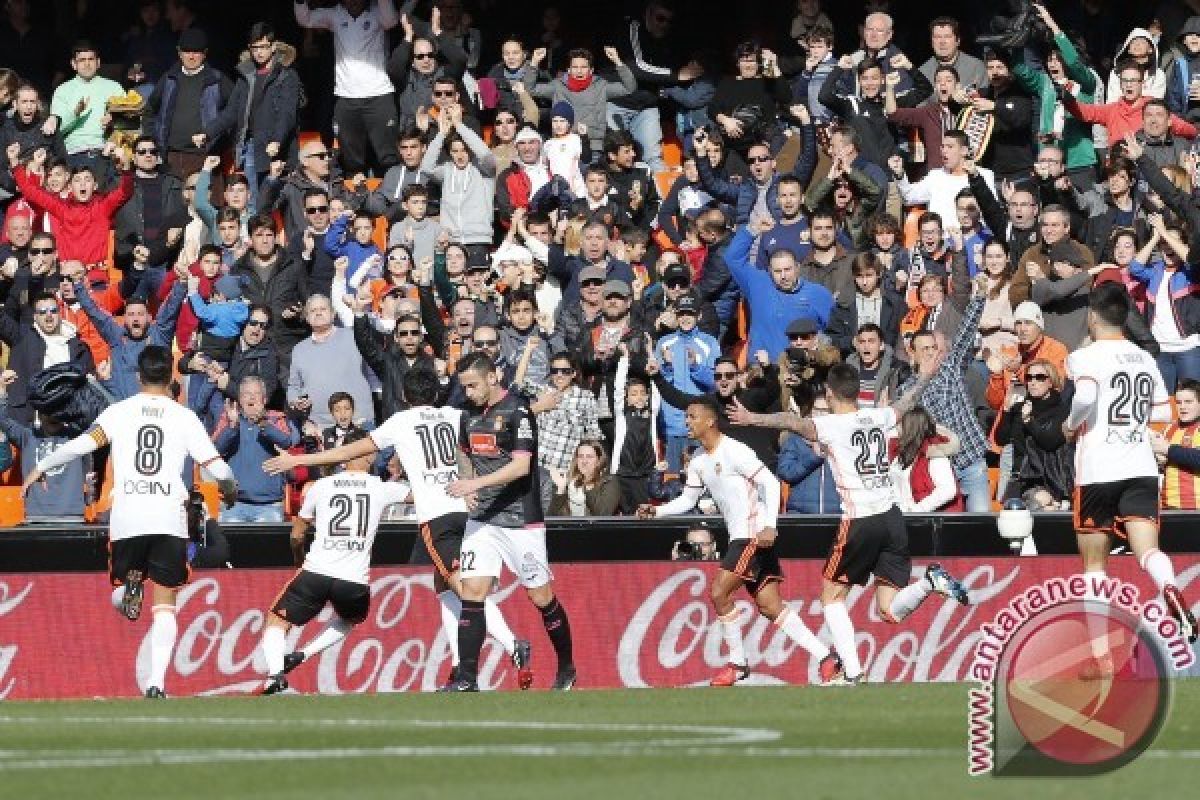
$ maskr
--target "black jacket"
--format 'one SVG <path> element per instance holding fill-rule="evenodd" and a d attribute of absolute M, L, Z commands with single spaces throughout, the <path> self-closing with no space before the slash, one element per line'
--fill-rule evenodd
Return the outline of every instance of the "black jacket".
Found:
<path fill-rule="evenodd" d="M 676 75 L 685 62 L 683 55 L 685 46 L 670 34 L 662 38 L 656 38 L 647 31 L 641 18 L 625 18 L 610 40 L 615 46 L 624 64 L 628 66 L 637 81 L 638 90 L 616 99 L 616 104 L 623 108 L 639 111 L 655 107 L 660 103 L 659 90 L 677 85 Z"/>
<path fill-rule="evenodd" d="M 1034 155 L 1030 133 L 1033 125 L 1033 102 L 1031 97 L 1020 90 L 1015 83 L 999 93 L 991 88 L 984 89 L 982 93 L 995 102 L 993 117 L 995 121 L 993 133 L 982 163 L 999 175 L 1009 175 L 1020 172 L 1028 174 L 1034 164 Z"/>
<path fill-rule="evenodd" d="M 244 297 L 249 304 L 262 304 L 270 308 L 274 317 L 272 340 L 279 358 L 281 374 L 290 362 L 290 353 L 296 343 L 303 339 L 310 333 L 302 313 L 290 320 L 283 317 L 282 312 L 289 307 L 303 304 L 306 298 L 303 269 L 287 251 L 277 247 L 275 265 L 266 281 L 262 280 L 252 265 L 253 251 L 249 251 L 230 269 L 230 274 L 244 277 Z"/>
<path fill-rule="evenodd" d="M 823 84 L 819 96 L 819 102 L 838 116 L 858 134 L 861 156 L 887 170 L 887 159 L 896 151 L 896 143 L 891 126 L 885 115 L 882 96 L 870 101 L 855 94 L 839 93 L 839 84 L 848 81 L 850 86 L 854 84 L 853 73 L 835 66 Z M 897 106 L 906 108 L 914 107 L 926 98 L 914 90 L 910 90 L 907 94 L 897 97 Z"/>
<path fill-rule="evenodd" d="M 28 402 L 28 386 L 33 377 L 43 369 L 46 350 L 45 340 L 31 324 L 20 324 L 7 313 L 0 313 L 0 339 L 11 347 L 8 359 L 8 368 L 18 373 L 16 381 L 8 387 L 9 406 L 12 417 L 26 425 L 32 422 L 34 413 Z M 89 348 L 77 335 L 68 340 L 69 361 L 87 373 L 94 372 L 94 362 Z"/>
<path fill-rule="evenodd" d="M 257 105 L 251 107 L 259 76 L 253 60 L 247 55 L 239 63 L 236 70 L 238 80 L 216 120 L 205 129 L 211 144 L 230 133 L 235 155 L 239 154 L 246 139 L 253 139 L 255 169 L 261 173 L 267 172 L 271 160 L 264 149 L 269 142 L 280 143 L 279 158 L 295 163 L 297 145 L 298 113 L 302 95 L 300 78 L 291 66 L 297 52 L 289 45 L 276 42 L 276 52 L 269 71 L 263 78 L 262 95 Z"/>
<path fill-rule="evenodd" d="M 167 265 L 173 258 L 183 240 L 182 235 L 174 246 L 167 246 L 167 233 L 170 228 L 184 228 L 190 221 L 187 204 L 182 195 L 183 184 L 179 178 L 170 172 L 161 172 L 161 179 L 159 217 L 160 227 L 156 236 L 148 237 L 145 225 L 145 199 L 142 179 L 135 176 L 135 189 L 132 197 L 118 210 L 114 220 L 115 260 L 118 268 L 125 269 L 132 265 L 133 251 L 137 245 L 144 245 L 150 250 L 149 265 Z"/>
<path fill-rule="evenodd" d="M 361 313 L 355 317 L 353 331 L 356 345 L 364 361 L 378 377 L 382 385 L 382 410 L 384 419 L 410 406 L 403 399 L 403 379 L 409 370 L 424 366 L 432 371 L 436 371 L 433 359 L 420 351 L 412 363 L 395 346 L 389 346 L 383 334 L 375 330 L 367 316 Z"/>
<path fill-rule="evenodd" d="M 854 351 L 853 341 L 859 326 L 855 293 L 847 299 L 839 299 L 835 305 L 825 331 L 831 341 L 845 356 Z M 900 323 L 906 313 L 902 299 L 895 291 L 885 287 L 882 292 L 880 319 L 880 326 L 883 331 L 884 343 L 892 347 L 896 346 L 899 333 Z"/>
<path fill-rule="evenodd" d="M 247 377 L 260 377 L 264 383 L 266 396 L 269 400 L 280 386 L 279 363 L 275 349 L 270 339 L 265 339 L 261 344 L 248 348 L 243 348 L 240 341 L 235 344 L 227 371 L 229 380 L 222 392 L 226 397 L 236 400 L 239 386 L 242 380 Z"/>
<path fill-rule="evenodd" d="M 1041 241 L 1037 223 L 1027 229 L 1018 229 L 1014 227 L 1007 213 L 987 184 L 981 173 L 977 172 L 969 177 L 968 185 L 980 208 L 981 217 L 990 231 L 1007 249 L 1010 265 L 1016 268 L 1019 264 L 1020 257 L 1031 247 L 1035 246 Z"/>
<path fill-rule="evenodd" d="M 1013 444 L 1015 488 L 1010 484 L 1009 496 L 1019 496 L 1026 490 L 1039 487 L 1047 489 L 1058 501 L 1069 498 L 1074 488 L 1074 446 L 1066 441 L 1062 432 L 1062 425 L 1070 411 L 1072 391 L 1069 387 L 1061 393 L 1054 389 L 1040 400 L 1031 398 L 1032 410 L 1029 422 L 1023 421 L 1020 404 L 1001 412 L 995 424 L 994 437 L 999 445 Z"/>

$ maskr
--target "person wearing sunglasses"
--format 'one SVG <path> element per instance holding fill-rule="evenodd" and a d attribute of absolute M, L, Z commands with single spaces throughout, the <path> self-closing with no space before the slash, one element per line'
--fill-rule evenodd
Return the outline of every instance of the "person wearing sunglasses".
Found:
<path fill-rule="evenodd" d="M 1045 323 L 1042 309 L 1032 301 L 1026 301 L 1019 304 L 1013 313 L 1013 325 L 1017 342 L 1015 351 L 1011 349 L 987 353 L 986 364 L 990 372 L 986 395 L 988 405 L 997 410 L 1009 404 L 1008 395 L 1012 388 L 1023 386 L 1026 369 L 1037 358 L 1049 360 L 1060 374 L 1064 374 L 1068 350 L 1064 344 L 1044 333 Z"/>
<path fill-rule="evenodd" d="M 51 292 L 39 292 L 34 294 L 30 302 L 33 312 L 33 322 L 22 324 L 8 314 L 0 314 L 0 339 L 11 348 L 8 360 L 8 368 L 16 373 L 16 378 L 9 388 L 9 415 L 22 424 L 32 425 L 35 415 L 28 396 L 28 382 L 44 368 L 62 363 L 71 363 L 87 374 L 94 371 L 94 363 L 89 348 L 78 336 L 74 326 L 63 321 L 59 299 Z"/>
<path fill-rule="evenodd" d="M 130 201 L 119 209 L 114 219 L 115 265 L 125 273 L 121 282 L 123 295 L 130 296 L 136 293 L 147 295 L 156 294 L 165 277 L 167 266 L 173 264 L 183 237 L 183 229 L 190 222 L 191 216 L 183 191 L 183 182 L 172 173 L 161 171 L 162 157 L 159 144 L 150 135 L 141 135 L 133 144 L 134 164 L 134 194 Z M 142 265 L 140 270 L 131 269 L 135 264 Z"/>
<path fill-rule="evenodd" d="M 299 150 L 299 166 L 288 175 L 269 173 L 261 186 L 258 210 L 268 212 L 279 210 L 283 216 L 287 241 L 299 239 L 310 222 L 305 209 L 305 196 L 310 190 L 324 191 L 331 201 L 339 201 L 345 208 L 356 211 L 363 207 L 367 199 L 367 194 L 357 194 L 347 188 L 342 178 L 342 172 L 335 162 L 333 151 L 321 140 L 306 142 Z"/>
<path fill-rule="evenodd" d="M 1005 407 L 998 416 L 993 427 L 993 439 L 1001 446 L 1013 445 L 1013 464 L 1008 482 L 1004 490 L 1003 499 L 1021 498 L 1031 511 L 1061 509 L 1065 500 L 1069 501 L 1074 490 L 1074 445 L 1063 436 L 1063 424 L 1070 412 L 1070 401 L 1063 396 L 1064 384 L 1059 366 L 1044 358 L 1036 358 L 1025 368 L 1022 385 L 1010 393 Z"/>
<path fill-rule="evenodd" d="M 420 108 L 428 109 L 435 104 L 434 89 L 435 80 L 445 77 L 455 81 L 461 80 L 467 68 L 468 54 L 457 39 L 442 27 L 440 10 L 435 4 L 429 22 L 404 14 L 400 20 L 405 35 L 392 51 L 388 64 L 390 73 L 395 77 L 399 93 L 400 127 L 414 127 L 417 123 Z"/>

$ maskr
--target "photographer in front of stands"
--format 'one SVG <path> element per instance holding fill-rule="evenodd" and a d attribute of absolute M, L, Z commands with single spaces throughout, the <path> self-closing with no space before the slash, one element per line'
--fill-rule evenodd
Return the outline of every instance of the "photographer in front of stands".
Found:
<path fill-rule="evenodd" d="M 683 540 L 676 541 L 673 546 L 671 556 L 671 561 L 717 561 L 720 557 L 712 531 L 702 524 L 692 526 L 688 529 Z"/>

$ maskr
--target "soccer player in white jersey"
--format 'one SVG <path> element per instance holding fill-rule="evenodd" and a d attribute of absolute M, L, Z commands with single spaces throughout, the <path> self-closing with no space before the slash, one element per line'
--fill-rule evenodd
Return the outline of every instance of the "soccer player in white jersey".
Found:
<path fill-rule="evenodd" d="M 723 515 L 729 537 L 729 546 L 711 590 L 711 596 L 729 652 L 729 663 L 709 681 L 711 686 L 730 686 L 750 676 L 734 594 L 743 585 L 764 617 L 774 622 L 786 635 L 817 658 L 822 682 L 836 677 L 837 659 L 806 625 L 797 613 L 782 601 L 777 584 L 784 578 L 775 546 L 777 516 L 780 499 L 779 479 L 772 475 L 749 447 L 721 433 L 718 427 L 719 409 L 708 399 L 697 399 L 688 405 L 684 416 L 689 437 L 698 440 L 702 448 L 689 461 L 684 491 L 678 498 L 660 507 L 644 504 L 638 508 L 638 517 L 651 518 L 681 514 L 693 510 L 706 487 Z"/>
<path fill-rule="evenodd" d="M 331 449 L 304 455 L 282 454 L 265 462 L 264 469 L 273 475 L 300 466 L 330 466 L 392 447 L 409 477 L 422 539 L 435 569 L 434 582 L 441 606 L 442 627 L 451 651 L 453 668 L 448 682 L 456 681 L 459 661 L 458 631 L 462 605 L 459 557 L 467 516 L 466 501 L 447 495 L 446 486 L 458 477 L 457 440 L 462 411 L 449 407 L 434 407 L 441 387 L 436 374 L 428 369 L 409 369 L 402 382 L 405 401 L 410 407 L 394 415 L 364 438 Z M 528 689 L 533 683 L 530 642 L 515 637 L 494 599 L 488 596 L 483 604 L 488 633 L 502 644 L 516 668 L 519 688 Z M 303 661 L 302 652 L 288 655 L 286 672 Z"/>
<path fill-rule="evenodd" d="M 897 496 L 891 473 L 888 441 L 894 437 L 899 417 L 914 406 L 941 363 L 937 358 L 923 362 L 917 383 L 891 407 L 858 409 L 859 375 L 855 368 L 841 363 L 828 369 L 825 394 L 832 413 L 815 419 L 794 414 L 752 414 L 737 404 L 729 416 L 738 424 L 755 424 L 789 429 L 825 447 L 843 507 L 843 517 L 823 571 L 822 606 L 839 661 L 833 682 L 853 685 L 862 681 L 863 669 L 855 644 L 855 632 L 844 603 L 851 585 L 865 585 L 873 573 L 876 579 L 876 602 L 881 619 L 896 624 L 917 609 L 931 591 L 968 604 L 967 590 L 938 564 L 930 564 L 923 579 L 910 583 L 912 567 L 904 518 L 896 502 Z"/>
<path fill-rule="evenodd" d="M 186 506 L 190 493 L 182 478 L 186 460 L 190 457 L 218 481 L 222 498 L 231 507 L 237 494 L 233 472 L 219 456 L 203 425 L 193 412 L 171 399 L 172 357 L 166 348 L 150 345 L 138 356 L 139 393 L 103 410 L 90 429 L 39 462 L 26 479 L 22 492 L 47 490 L 33 487 L 43 474 L 110 443 L 113 468 L 112 507 L 110 517 L 110 575 L 113 606 L 130 621 L 140 618 L 146 579 L 153 585 L 149 676 L 145 692 L 147 698 L 165 698 L 165 678 L 177 636 L 176 607 L 177 591 L 190 580 L 187 556 L 188 534 Z"/>
<path fill-rule="evenodd" d="M 1159 477 L 1147 423 L 1169 422 L 1172 418 L 1168 393 L 1153 356 L 1126 339 L 1122 330 L 1132 305 L 1126 289 L 1116 282 L 1096 286 L 1089 295 L 1088 326 L 1093 343 L 1068 355 L 1066 367 L 1076 387 L 1071 410 L 1062 427 L 1066 436 L 1076 439 L 1074 521 L 1084 572 L 1094 579 L 1103 579 L 1112 536 L 1125 539 L 1137 560 L 1162 593 L 1167 609 L 1176 617 L 1189 641 L 1197 640 L 1197 623 L 1177 586 L 1172 561 L 1158 547 Z"/>
<path fill-rule="evenodd" d="M 365 620 L 370 608 L 369 572 L 372 548 L 382 515 L 388 506 L 406 501 L 411 491 L 406 483 L 384 481 L 368 472 L 373 459 L 368 453 L 350 460 L 343 471 L 320 479 L 308 487 L 291 532 L 292 550 L 300 569 L 277 598 L 270 611 L 261 644 L 268 677 L 261 693 L 267 696 L 288 689 L 287 670 L 343 640 L 353 627 Z M 328 602 L 336 613 L 322 632 L 296 654 L 291 665 L 285 665 L 285 635 L 292 625 L 304 626 L 321 612 Z M 347 444 L 366 438 L 365 431 L 353 431 L 346 435 Z M 314 539 L 305 556 L 304 547 L 309 524 L 314 528 Z"/>

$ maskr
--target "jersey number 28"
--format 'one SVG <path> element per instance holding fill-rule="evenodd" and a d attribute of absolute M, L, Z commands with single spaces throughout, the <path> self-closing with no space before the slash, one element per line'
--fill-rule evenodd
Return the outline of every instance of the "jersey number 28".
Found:
<path fill-rule="evenodd" d="M 1128 426 L 1132 424 L 1143 425 L 1149 420 L 1154 384 L 1152 376 L 1146 373 L 1131 374 L 1120 372 L 1113 375 L 1109 386 L 1118 393 L 1110 404 L 1108 411 L 1108 425 L 1115 427 Z"/>

